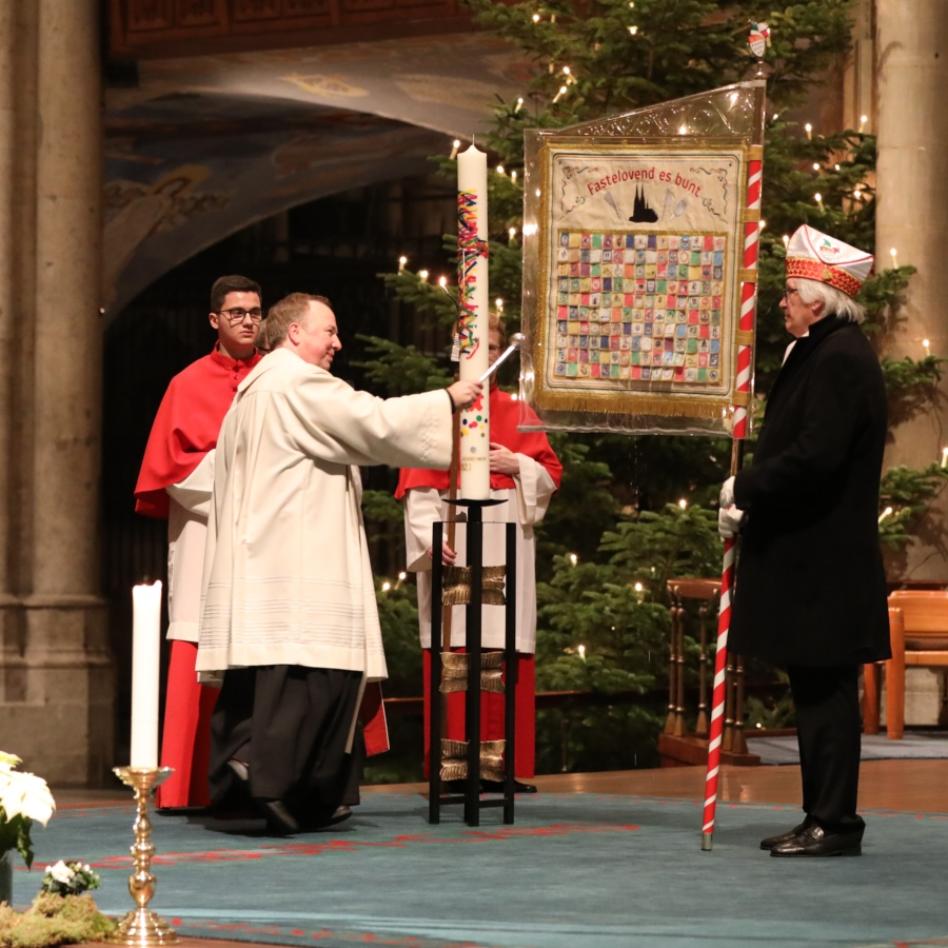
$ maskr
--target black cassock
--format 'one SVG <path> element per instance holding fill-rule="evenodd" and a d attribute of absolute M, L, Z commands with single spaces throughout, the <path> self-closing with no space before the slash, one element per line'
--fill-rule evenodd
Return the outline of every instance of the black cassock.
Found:
<path fill-rule="evenodd" d="M 211 799 L 218 804 L 239 788 L 227 761 L 234 757 L 249 765 L 249 795 L 255 799 L 284 801 L 302 825 L 318 826 L 328 823 L 338 805 L 359 803 L 359 782 L 364 751 L 361 725 L 357 723 L 350 753 L 349 736 L 361 693 L 362 672 L 283 665 L 230 669 L 226 672 L 220 696 L 212 718 L 212 742 L 210 766 Z"/>
<path fill-rule="evenodd" d="M 734 486 L 736 506 L 745 511 L 729 642 L 732 652 L 764 659 L 788 668 L 796 708 L 804 788 L 804 810 L 827 827 L 843 827 L 855 820 L 860 731 L 857 683 L 859 665 L 890 656 L 885 578 L 878 538 L 879 485 L 886 430 L 886 395 L 879 362 L 858 326 L 831 315 L 811 325 L 808 336 L 797 340 L 768 397 L 765 419 L 751 465 L 737 475 Z"/>

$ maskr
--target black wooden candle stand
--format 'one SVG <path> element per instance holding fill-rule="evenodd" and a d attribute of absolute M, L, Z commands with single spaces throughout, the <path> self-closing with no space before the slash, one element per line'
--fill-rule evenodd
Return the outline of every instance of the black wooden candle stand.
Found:
<path fill-rule="evenodd" d="M 483 522 L 482 508 L 503 502 L 495 499 L 473 500 L 461 498 L 447 502 L 468 508 L 466 543 L 467 563 L 470 569 L 470 597 L 466 607 L 466 634 L 465 643 L 468 659 L 465 716 L 465 738 L 467 742 L 467 771 L 464 794 L 442 796 L 441 764 L 442 760 L 442 703 L 440 691 L 442 668 L 443 567 L 441 557 L 444 533 L 444 521 L 434 522 L 432 546 L 432 576 L 430 694 L 429 823 L 439 824 L 441 806 L 464 803 L 464 821 L 470 826 L 479 826 L 480 808 L 503 806 L 503 823 L 514 823 L 515 690 L 517 681 L 516 640 L 516 524 L 505 523 L 506 556 L 505 625 L 505 733 L 503 794 L 498 798 L 482 799 L 480 793 L 480 738 L 482 619 Z"/>

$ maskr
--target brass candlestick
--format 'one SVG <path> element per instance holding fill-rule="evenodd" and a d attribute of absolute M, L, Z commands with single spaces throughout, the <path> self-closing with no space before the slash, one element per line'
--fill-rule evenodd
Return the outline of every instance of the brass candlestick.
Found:
<path fill-rule="evenodd" d="M 150 946 L 174 944 L 178 941 L 177 933 L 155 913 L 146 908 L 154 895 L 156 880 L 150 869 L 155 848 L 152 842 L 152 829 L 148 811 L 148 803 L 151 792 L 173 772 L 171 767 L 145 768 L 127 766 L 113 768 L 113 772 L 127 786 L 133 788 L 137 810 L 133 826 L 135 842 L 130 848 L 135 871 L 129 876 L 128 889 L 137 907 L 124 916 L 108 941 L 130 946 Z"/>

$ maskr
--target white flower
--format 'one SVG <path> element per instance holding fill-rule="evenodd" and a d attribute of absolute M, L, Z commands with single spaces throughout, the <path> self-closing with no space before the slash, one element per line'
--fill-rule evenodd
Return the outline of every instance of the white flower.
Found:
<path fill-rule="evenodd" d="M 75 876 L 75 872 L 62 860 L 61 860 L 46 869 L 47 874 L 52 877 L 55 881 L 64 885 L 69 886 L 73 884 Z"/>
<path fill-rule="evenodd" d="M 0 772 L 6 772 L 11 770 L 21 763 L 21 758 L 15 755 L 0 751 Z"/>
<path fill-rule="evenodd" d="M 0 774 L 0 804 L 8 820 L 21 816 L 40 823 L 45 826 L 55 810 L 55 802 L 45 780 L 30 773 L 11 771 Z"/>

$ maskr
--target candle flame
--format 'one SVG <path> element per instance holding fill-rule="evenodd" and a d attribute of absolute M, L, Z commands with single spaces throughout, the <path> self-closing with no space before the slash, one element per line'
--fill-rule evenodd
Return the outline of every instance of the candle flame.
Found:
<path fill-rule="evenodd" d="M 403 272 L 408 262 L 408 257 L 402 254 L 398 259 L 398 268 L 399 272 Z"/>
<path fill-rule="evenodd" d="M 423 269 L 418 272 L 418 276 L 421 281 L 427 281 L 429 276 L 429 272 L 427 269 Z"/>
<path fill-rule="evenodd" d="M 878 523 L 882 523 L 887 517 L 891 516 L 893 512 L 893 508 L 890 506 L 886 506 L 879 516 L 878 519 Z"/>
<path fill-rule="evenodd" d="M 586 656 L 586 646 L 583 644 L 579 644 L 577 647 L 577 652 L 580 658 L 585 662 Z"/>
<path fill-rule="evenodd" d="M 569 562 L 570 560 L 571 565 L 575 567 L 578 563 L 578 555 L 574 553 L 570 553 L 568 556 Z"/>
<path fill-rule="evenodd" d="M 632 25 L 627 28 L 631 36 L 636 36 L 638 32 L 638 25 Z"/>
<path fill-rule="evenodd" d="M 451 159 L 455 159 L 461 144 L 460 140 L 456 139 L 452 143 L 452 149 L 449 158 Z"/>
<path fill-rule="evenodd" d="M 804 129 L 808 140 L 812 140 L 812 132 L 813 128 L 812 123 L 808 122 L 804 124 Z"/>

